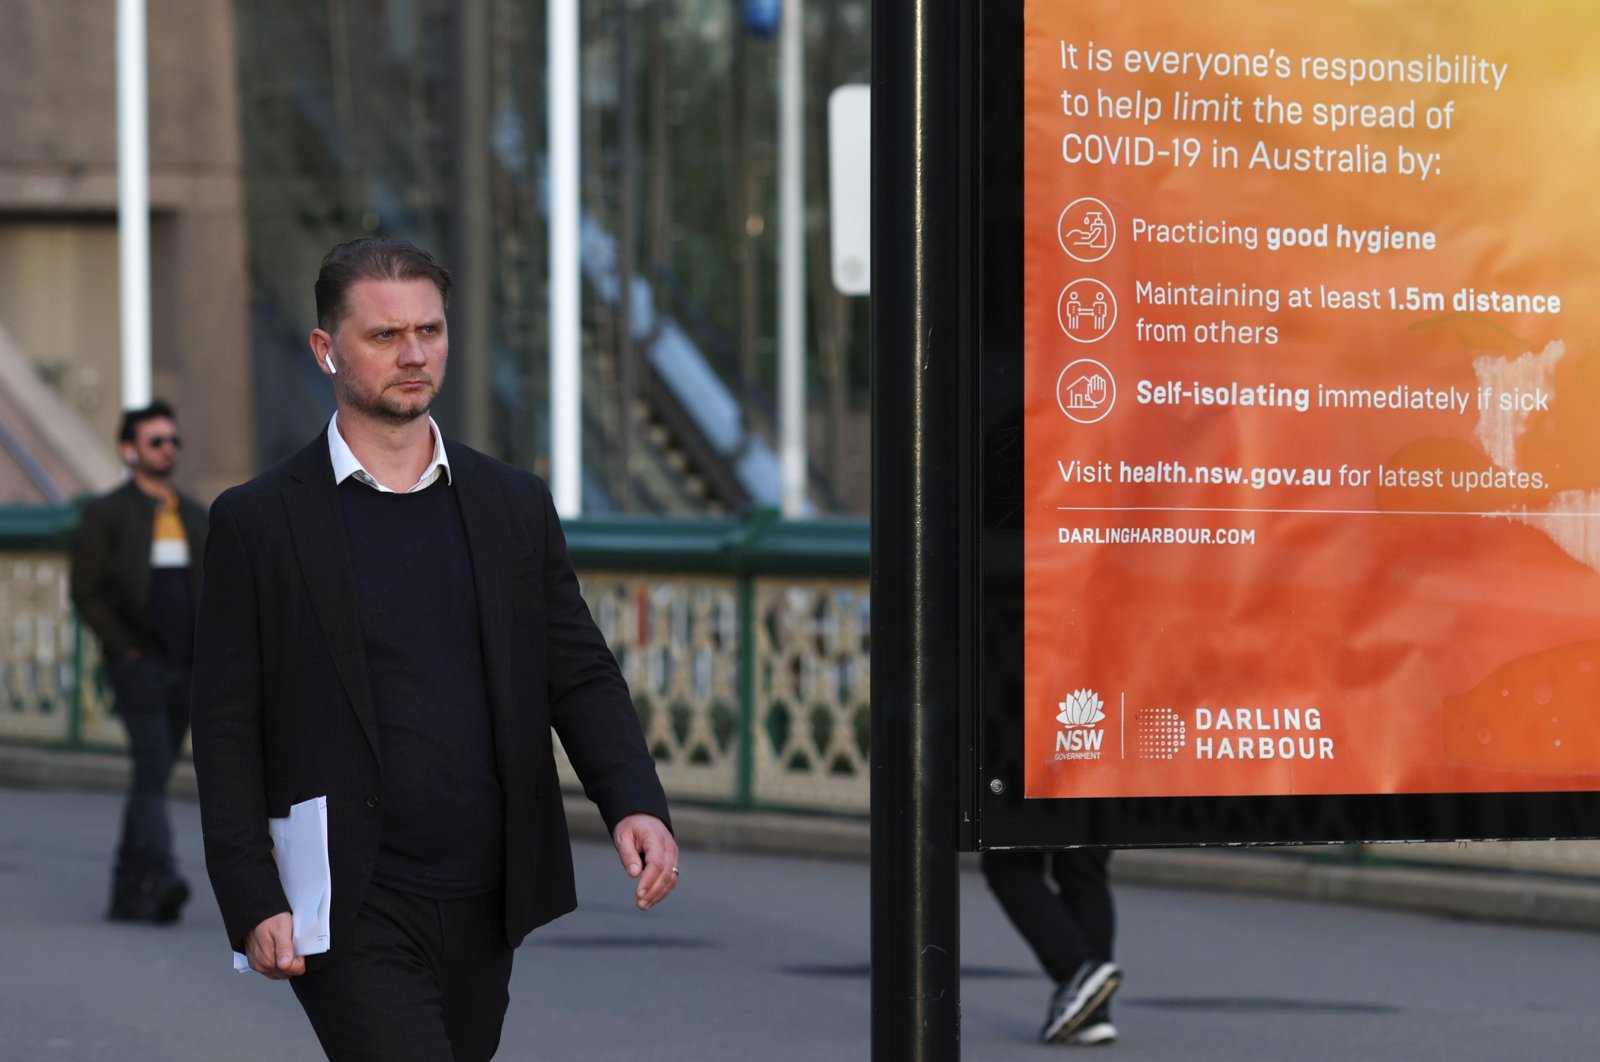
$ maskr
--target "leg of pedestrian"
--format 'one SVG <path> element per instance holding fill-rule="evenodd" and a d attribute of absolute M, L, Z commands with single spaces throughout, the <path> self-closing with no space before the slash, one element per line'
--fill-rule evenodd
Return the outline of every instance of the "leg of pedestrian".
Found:
<path fill-rule="evenodd" d="M 1103 905 L 1083 902 L 1092 889 L 1097 869 L 1103 887 L 1105 853 L 1070 853 L 1074 862 L 1083 862 L 1083 871 L 1065 875 L 1073 884 L 1071 901 L 1046 881 L 1047 860 L 1044 853 L 986 852 L 981 859 L 985 878 L 1001 907 L 1056 985 L 1039 1039 L 1047 1043 L 1066 1043 L 1086 1024 L 1110 1024 L 1108 1013 L 1102 1022 L 1090 1022 L 1122 981 L 1122 972 L 1110 959 L 1110 924 L 1088 927 L 1081 915 L 1092 912 L 1103 918 L 1109 913 L 1109 897 Z"/>

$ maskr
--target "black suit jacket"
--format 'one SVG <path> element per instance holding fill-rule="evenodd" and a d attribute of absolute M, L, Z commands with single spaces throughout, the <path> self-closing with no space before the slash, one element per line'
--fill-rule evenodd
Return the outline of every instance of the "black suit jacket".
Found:
<path fill-rule="evenodd" d="M 330 925 L 333 962 L 373 873 L 384 807 L 384 778 L 347 540 L 325 433 L 305 449 L 214 501 L 197 635 L 192 724 L 207 865 L 230 941 L 236 946 L 257 924 L 287 908 L 271 853 L 266 819 L 286 815 L 291 803 L 326 795 L 333 890 Z M 617 665 L 581 598 L 548 489 L 539 478 L 447 440 L 452 482 L 463 515 L 479 608 L 482 649 L 497 763 L 505 804 L 505 927 L 509 943 L 576 906 L 570 847 L 552 751 L 553 729 L 609 827 L 630 813 L 647 812 L 667 821 L 666 801 Z"/>
<path fill-rule="evenodd" d="M 157 501 L 130 480 L 122 486 L 85 504 L 73 538 L 70 581 L 72 602 L 78 614 L 100 639 L 108 665 L 135 649 L 146 653 L 160 648 L 149 606 L 152 542 Z M 192 602 L 200 600 L 201 564 L 207 537 L 206 509 L 200 502 L 179 492 L 179 514 L 190 548 L 189 578 Z"/>

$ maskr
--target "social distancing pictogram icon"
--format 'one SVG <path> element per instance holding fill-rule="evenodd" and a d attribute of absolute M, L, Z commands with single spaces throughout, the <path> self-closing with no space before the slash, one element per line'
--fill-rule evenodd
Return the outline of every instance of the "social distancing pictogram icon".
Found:
<path fill-rule="evenodd" d="M 1114 294 L 1106 284 L 1091 278 L 1081 278 L 1065 285 L 1058 299 L 1058 321 L 1064 333 L 1078 343 L 1097 343 L 1112 331 L 1117 319 L 1117 304 Z"/>

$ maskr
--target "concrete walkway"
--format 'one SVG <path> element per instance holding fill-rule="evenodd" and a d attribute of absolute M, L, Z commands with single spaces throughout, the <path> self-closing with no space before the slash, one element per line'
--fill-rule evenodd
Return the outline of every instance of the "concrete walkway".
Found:
<path fill-rule="evenodd" d="M 1129 850 L 1119 854 L 1115 865 L 1120 883 L 1230 891 L 1334 903 L 1347 903 L 1514 924 L 1600 930 L 1600 881 L 1504 871 L 1405 865 L 1405 846 L 1398 844 L 1383 862 L 1342 863 L 1335 848 L 1257 849 Z M 865 819 L 761 812 L 749 813 L 678 803 L 673 810 L 675 830 L 684 848 L 863 861 L 869 854 L 869 832 Z M 0 745 L 0 786 L 64 788 L 93 791 L 121 791 L 126 787 L 127 765 L 121 756 Z M 604 837 L 604 828 L 592 807 L 580 796 L 568 796 L 568 813 L 576 837 Z M 195 799 L 193 765 L 182 763 L 170 788 L 176 799 Z"/>
<path fill-rule="evenodd" d="M 1201 889 L 1145 887 L 1127 880 L 1115 859 L 1118 959 L 1128 976 L 1112 1007 L 1120 1039 L 1103 1057 L 1128 1062 L 1490 1062 L 1593 1058 L 1600 1025 L 1592 997 L 1600 934 L 1530 928 Z M 533 934 L 518 954 L 499 1062 L 844 1062 L 869 1057 L 872 1015 L 869 869 L 861 860 L 688 849 L 682 884 L 666 904 L 644 915 L 632 908 L 629 882 L 605 841 L 580 839 L 574 846 L 580 909 Z M 172 808 L 179 865 L 197 887 L 180 923 L 162 928 L 102 921 L 121 796 L 104 790 L 0 788 L 0 1058 L 7 1062 L 216 1062 L 237 1059 L 310 1059 L 322 1056 L 287 986 L 231 971 L 218 912 L 201 870 L 198 806 L 180 800 Z M 961 1056 L 979 1062 L 1025 1062 L 1059 1056 L 1035 1041 L 1051 987 L 975 872 L 960 872 Z M 889 1049 L 879 1059 L 911 1057 Z"/>

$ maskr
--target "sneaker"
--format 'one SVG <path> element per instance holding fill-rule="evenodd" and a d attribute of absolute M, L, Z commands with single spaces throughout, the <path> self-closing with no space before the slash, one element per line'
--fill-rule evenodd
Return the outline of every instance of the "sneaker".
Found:
<path fill-rule="evenodd" d="M 1117 1038 L 1116 1027 L 1109 1021 L 1099 1021 L 1085 1024 L 1075 1033 L 1070 1036 L 1067 1043 L 1076 1046 L 1102 1046 L 1114 1043 Z"/>
<path fill-rule="evenodd" d="M 1111 1023 L 1109 1004 L 1103 1002 L 1088 1015 L 1081 1027 L 1067 1041 L 1068 1045 L 1083 1046 L 1096 1046 L 1114 1043 L 1117 1037 L 1115 1026 Z"/>
<path fill-rule="evenodd" d="M 1083 1026 L 1099 1007 L 1107 1001 L 1120 984 L 1123 976 L 1122 971 L 1114 963 L 1089 961 L 1083 964 L 1069 981 L 1059 986 L 1053 997 L 1047 1020 L 1040 1034 L 1041 1042 L 1055 1044 L 1064 1043 Z"/>

